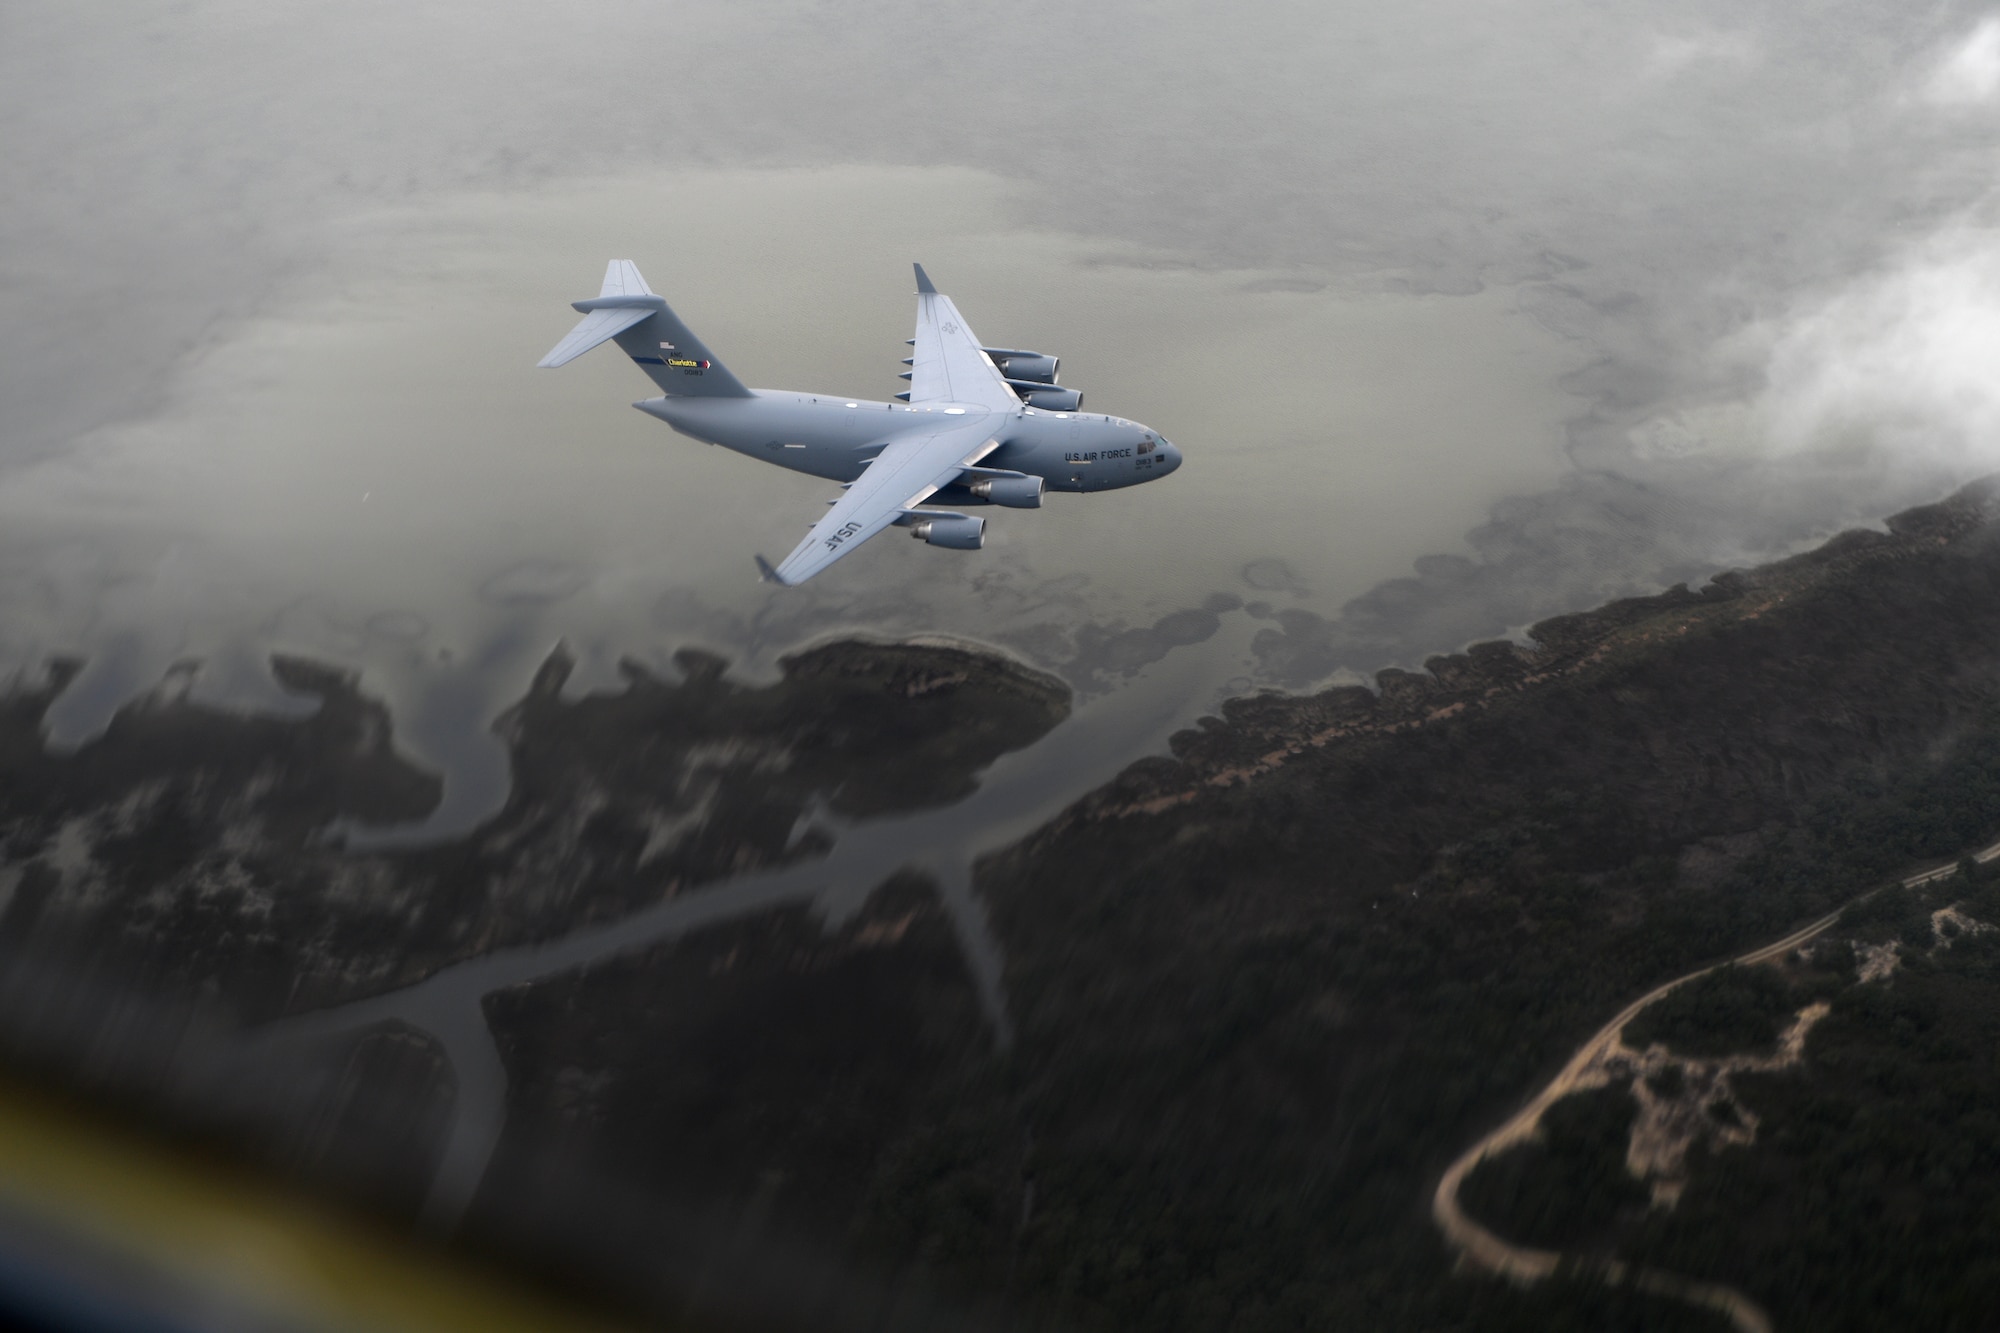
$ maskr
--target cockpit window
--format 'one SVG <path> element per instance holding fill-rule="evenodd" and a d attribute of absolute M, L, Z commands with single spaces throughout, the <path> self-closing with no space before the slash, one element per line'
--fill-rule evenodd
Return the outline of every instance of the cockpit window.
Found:
<path fill-rule="evenodd" d="M 1138 446 L 1137 453 L 1141 455 L 1151 454 L 1157 447 L 1156 439 L 1148 434 Z"/>

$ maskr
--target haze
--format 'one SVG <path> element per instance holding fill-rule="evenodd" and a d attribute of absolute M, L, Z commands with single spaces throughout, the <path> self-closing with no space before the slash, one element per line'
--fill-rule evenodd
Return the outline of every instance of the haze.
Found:
<path fill-rule="evenodd" d="M 835 630 L 983 638 L 1063 673 L 1089 697 L 1147 687 L 1154 662 L 1215 639 L 1188 707 L 1261 684 L 1298 688 L 1519 630 L 1538 617 L 1770 555 L 1927 498 L 1999 465 L 2000 239 L 1991 228 L 2000 19 L 1961 7 L 1511 4 L 1183 6 L 438 5 L 193 3 L 159 14 L 18 0 L 0 15 L 0 402 L 0 651 L 17 671 L 70 652 L 91 664 L 54 719 L 58 742 L 75 742 L 186 657 L 205 661 L 199 689 L 253 706 L 283 706 L 261 663 L 275 649 L 351 664 L 451 785 L 437 829 L 478 817 L 505 788 L 485 724 L 559 637 L 585 659 L 577 689 L 695 642 L 763 671 L 775 655 Z M 1090 407 L 1149 421 L 1186 449 L 1190 463 L 1169 483 L 997 517 L 985 552 L 967 556 L 885 538 L 803 590 L 758 585 L 750 556 L 782 553 L 824 504 L 825 487 L 680 439 L 626 406 L 651 390 L 623 359 L 602 352 L 558 373 L 533 370 L 612 257 L 628 257 L 749 383 L 887 397 L 911 318 L 908 261 L 920 258 L 989 341 L 1056 352 Z"/>

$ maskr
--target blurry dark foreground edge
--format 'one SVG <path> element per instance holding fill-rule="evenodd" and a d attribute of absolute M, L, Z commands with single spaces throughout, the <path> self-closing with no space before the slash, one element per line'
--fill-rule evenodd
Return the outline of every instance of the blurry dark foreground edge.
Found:
<path fill-rule="evenodd" d="M 380 1131 L 398 1123 L 395 1086 L 356 1089 L 350 1038 L 277 1050 L 252 1042 L 199 1001 L 140 992 L 107 967 L 0 946 L 0 1326 L 50 1330 L 449 1329 L 999 1329 L 1006 1321 L 939 1296 L 918 1277 L 855 1274 L 810 1241 L 680 1208 L 550 1157 L 485 1185 L 469 1219 L 450 1237 L 424 1234 L 416 1217 L 426 1179 L 413 1179 L 408 1144 Z M 377 1103 L 360 1126 L 337 1113 L 360 1096 Z"/>

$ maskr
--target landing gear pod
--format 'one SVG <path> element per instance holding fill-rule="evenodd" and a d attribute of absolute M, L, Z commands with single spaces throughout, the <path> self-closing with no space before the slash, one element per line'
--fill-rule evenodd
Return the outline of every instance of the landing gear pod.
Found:
<path fill-rule="evenodd" d="M 924 520 L 911 525 L 912 536 L 934 546 L 966 550 L 977 550 L 983 546 L 984 519 L 960 515 Z"/>

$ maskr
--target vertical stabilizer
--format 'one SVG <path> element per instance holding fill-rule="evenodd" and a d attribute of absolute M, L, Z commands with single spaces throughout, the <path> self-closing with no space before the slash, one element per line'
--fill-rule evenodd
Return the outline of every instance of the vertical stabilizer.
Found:
<path fill-rule="evenodd" d="M 647 296 L 654 295 L 646 284 L 635 263 L 630 260 L 616 259 L 609 261 L 599 298 L 625 296 Z"/>
<path fill-rule="evenodd" d="M 572 303 L 585 317 L 539 364 L 542 368 L 562 365 L 612 338 L 668 395 L 747 397 L 749 392 L 657 294 L 652 293 L 633 261 L 616 258 L 608 263 L 599 297 Z"/>

